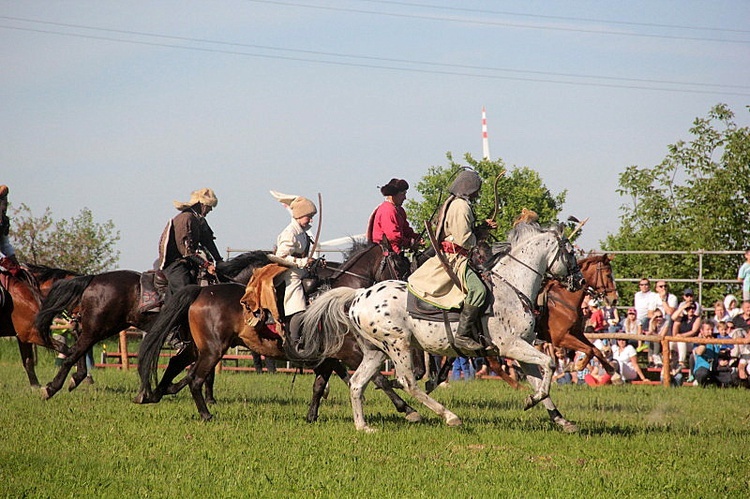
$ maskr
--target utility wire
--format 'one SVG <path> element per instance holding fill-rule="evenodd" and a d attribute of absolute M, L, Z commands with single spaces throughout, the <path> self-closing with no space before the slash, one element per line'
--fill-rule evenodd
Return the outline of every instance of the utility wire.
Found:
<path fill-rule="evenodd" d="M 311 9 L 372 15 L 401 18 L 417 19 L 489 26 L 497 26 L 517 28 L 559 31 L 618 36 L 652 38 L 661 39 L 691 41 L 742 44 L 750 44 L 750 40 L 733 40 L 729 39 L 642 33 L 637 33 L 622 31 L 613 31 L 555 26 L 545 26 L 486 20 L 468 19 L 462 18 L 460 19 L 442 16 L 395 13 L 352 8 L 316 5 L 276 0 L 245 0 L 250 2 Z"/>
<path fill-rule="evenodd" d="M 85 26 L 0 16 L 0 19 L 6 19 L 44 24 L 77 29 L 85 29 L 120 34 L 142 36 L 195 43 L 208 43 L 229 46 L 296 53 L 313 56 L 366 60 L 394 64 L 421 65 L 448 68 L 444 70 L 350 62 L 280 55 L 273 55 L 225 49 L 190 46 L 167 43 L 68 32 L 0 25 L 0 29 L 7 29 L 77 38 L 205 52 L 226 54 L 271 59 L 386 70 L 492 79 L 601 87 L 663 91 L 687 93 L 750 96 L 750 93 L 704 90 L 684 88 L 670 88 L 640 85 L 558 80 L 529 77 L 519 77 L 463 72 L 458 70 L 523 73 L 558 77 L 595 79 L 661 85 L 677 85 L 750 89 L 746 86 L 741 86 L 640 79 L 634 79 L 520 70 L 464 65 L 456 65 L 399 59 L 393 59 L 274 47 L 159 34 Z"/>

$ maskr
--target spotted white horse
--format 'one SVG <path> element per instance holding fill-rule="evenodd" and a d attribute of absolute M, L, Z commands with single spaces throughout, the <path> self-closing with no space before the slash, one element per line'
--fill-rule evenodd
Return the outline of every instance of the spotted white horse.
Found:
<path fill-rule="evenodd" d="M 451 347 L 444 323 L 415 319 L 406 310 L 407 292 L 406 282 L 385 281 L 364 289 L 339 288 L 329 291 L 311 304 L 305 315 L 302 333 L 306 341 L 317 342 L 325 357 L 328 350 L 335 350 L 346 332 L 353 331 L 363 349 L 364 359 L 350 380 L 350 392 L 355 425 L 358 430 L 373 431 L 366 423 L 363 411 L 363 392 L 371 378 L 376 374 L 387 356 L 393 361 L 397 378 L 407 392 L 443 418 L 450 427 L 462 424 L 458 417 L 420 389 L 413 374 L 410 347 L 415 346 L 432 353 L 449 356 L 461 355 Z M 484 328 L 489 334 L 495 354 L 517 360 L 535 391 L 525 400 L 525 410 L 542 401 L 554 422 L 566 431 L 577 431 L 577 427 L 563 417 L 549 397 L 549 393 L 554 364 L 552 359 L 532 346 L 535 337 L 533 305 L 547 273 L 566 283 L 571 290 L 580 289 L 584 282 L 570 243 L 564 236 L 562 223 L 545 229 L 536 224 L 520 224 L 509 233 L 510 251 L 497 255 L 489 263 L 493 297 L 492 314 L 483 316 Z"/>

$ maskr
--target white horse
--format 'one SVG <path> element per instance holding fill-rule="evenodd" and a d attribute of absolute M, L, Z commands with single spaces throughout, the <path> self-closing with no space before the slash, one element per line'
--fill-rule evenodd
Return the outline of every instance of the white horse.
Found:
<path fill-rule="evenodd" d="M 413 318 L 406 310 L 407 284 L 399 281 L 385 281 L 365 289 L 338 288 L 328 292 L 313 302 L 305 314 L 302 335 L 308 341 L 318 344 L 325 358 L 329 350 L 335 350 L 346 332 L 353 331 L 363 349 L 364 359 L 351 378 L 350 391 L 355 426 L 358 430 L 373 431 L 365 422 L 363 410 L 363 392 L 368 382 L 379 370 L 386 356 L 393 361 L 397 378 L 406 391 L 443 418 L 450 427 L 460 425 L 462 420 L 419 388 L 413 373 L 410 347 L 415 346 L 432 353 L 454 357 L 462 354 L 453 349 L 444 323 Z M 534 304 L 546 272 L 566 283 L 571 290 L 580 289 L 584 282 L 570 243 L 563 235 L 562 224 L 543 229 L 537 224 L 520 224 L 509 233 L 510 252 L 496 255 L 489 263 L 493 297 L 492 314 L 483 316 L 484 330 L 489 332 L 493 350 L 487 353 L 517 359 L 535 391 L 526 399 L 525 410 L 543 401 L 553 421 L 567 431 L 577 431 L 577 427 L 563 417 L 548 397 L 554 365 L 552 358 L 531 346 L 535 336 Z"/>

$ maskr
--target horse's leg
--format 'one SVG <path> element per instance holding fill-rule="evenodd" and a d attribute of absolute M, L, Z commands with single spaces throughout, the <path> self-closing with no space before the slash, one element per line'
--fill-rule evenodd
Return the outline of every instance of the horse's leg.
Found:
<path fill-rule="evenodd" d="M 534 406 L 544 399 L 549 396 L 552 375 L 554 367 L 554 362 L 552 358 L 538 350 L 519 336 L 510 338 L 506 338 L 502 349 L 498 352 L 500 356 L 505 356 L 517 360 L 522 366 L 522 370 L 524 364 L 529 364 L 537 366 L 541 375 L 538 372 L 536 377 L 541 378 L 541 382 L 532 384 L 535 392 L 526 398 L 524 409 L 527 410 Z"/>
<path fill-rule="evenodd" d="M 373 383 L 387 395 L 398 412 L 404 413 L 406 420 L 410 422 L 421 422 L 422 418 L 420 414 L 403 400 L 395 391 L 390 380 L 378 372 L 372 379 Z"/>
<path fill-rule="evenodd" d="M 172 395 L 176 394 L 184 388 L 189 382 L 187 375 L 175 384 L 174 379 L 188 367 L 192 363 L 196 360 L 196 353 L 194 349 L 190 348 L 186 348 L 177 355 L 171 357 L 164 374 L 157 388 L 157 392 L 161 394 Z"/>
<path fill-rule="evenodd" d="M 314 368 L 314 372 L 316 376 L 313 386 L 313 391 L 311 400 L 306 418 L 307 422 L 312 423 L 318 420 L 320 403 L 331 375 L 337 367 L 336 364 L 342 364 L 334 359 L 327 358 L 319 365 Z M 348 384 L 349 378 L 348 374 L 344 368 L 344 376 L 337 372 L 344 382 Z"/>
<path fill-rule="evenodd" d="M 205 421 L 211 420 L 213 416 L 208 409 L 203 393 L 203 386 L 207 378 L 212 372 L 222 356 L 222 351 L 217 351 L 213 352 L 201 352 L 195 364 L 186 377 L 189 379 L 189 384 L 190 390 L 201 418 Z"/>
<path fill-rule="evenodd" d="M 78 339 L 71 349 L 69 355 L 63 360 L 58 372 L 51 382 L 42 388 L 42 398 L 46 401 L 61 389 L 72 367 L 82 360 L 83 364 L 82 370 L 79 364 L 79 373 L 83 375 L 78 379 L 78 383 L 84 379 L 86 374 L 85 360 L 84 355 L 99 339 L 103 339 L 113 335 L 115 331 L 97 338 L 91 337 L 87 329 L 79 335 Z M 77 382 L 75 385 L 71 386 L 71 390 L 77 386 Z"/>
<path fill-rule="evenodd" d="M 363 394 L 368 382 L 375 376 L 386 357 L 386 355 L 381 351 L 368 348 L 363 348 L 363 360 L 355 371 L 350 380 L 350 396 L 352 407 L 355 429 L 367 432 L 373 432 L 375 430 L 367 426 L 364 416 L 363 405 Z"/>
<path fill-rule="evenodd" d="M 430 393 L 442 383 L 448 379 L 448 374 L 450 371 L 453 363 L 456 357 L 446 357 L 436 376 L 425 384 L 426 392 L 428 394 Z"/>
<path fill-rule="evenodd" d="M 496 374 L 513 388 L 518 390 L 519 386 L 518 381 L 511 376 L 503 369 L 498 357 L 494 356 L 489 356 L 485 358 L 490 367 L 490 369 L 496 373 Z"/>
<path fill-rule="evenodd" d="M 72 375 L 68 386 L 68 390 L 71 391 L 81 384 L 86 377 L 88 373 L 86 363 L 86 353 L 84 353 L 79 359 L 76 364 L 76 372 Z"/>
<path fill-rule="evenodd" d="M 17 338 L 22 364 L 26 373 L 32 388 L 40 388 L 41 386 L 35 372 L 33 349 L 33 344 L 24 342 L 19 338 Z"/>
<path fill-rule="evenodd" d="M 564 418 L 552 400 L 550 395 L 541 401 L 546 408 L 551 421 L 555 424 L 561 427 L 562 430 L 569 433 L 578 432 L 578 427 L 573 423 Z M 543 383 L 543 379 L 540 373 L 539 366 L 532 364 L 521 363 L 520 364 L 523 370 L 527 374 L 527 378 L 532 386 Z"/>
<path fill-rule="evenodd" d="M 214 396 L 214 391 L 215 371 L 213 368 L 206 378 L 205 389 L 205 399 L 207 404 L 216 404 L 216 400 Z"/>

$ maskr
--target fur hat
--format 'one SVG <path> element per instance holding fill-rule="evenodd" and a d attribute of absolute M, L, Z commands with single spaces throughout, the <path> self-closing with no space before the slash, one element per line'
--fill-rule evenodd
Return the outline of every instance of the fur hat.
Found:
<path fill-rule="evenodd" d="M 174 206 L 179 210 L 184 210 L 198 203 L 200 203 L 206 206 L 216 207 L 218 203 L 218 200 L 213 190 L 209 188 L 204 188 L 192 192 L 190 199 L 188 202 L 173 201 Z"/>
<path fill-rule="evenodd" d="M 409 188 L 409 184 L 403 179 L 392 178 L 386 185 L 380 187 L 380 191 L 383 196 L 392 196 L 397 194 L 400 192 L 406 192 Z"/>
<path fill-rule="evenodd" d="M 314 203 L 305 197 L 280 193 L 280 192 L 271 190 L 270 193 L 275 199 L 285 205 L 295 219 L 305 216 L 313 216 L 317 213 L 317 209 Z"/>
<path fill-rule="evenodd" d="M 6 197 L 7 196 L 9 192 L 9 188 L 6 185 L 2 184 L 4 185 L 0 185 L 0 198 Z"/>
<path fill-rule="evenodd" d="M 527 208 L 523 208 L 521 214 L 515 219 L 514 223 L 514 227 L 521 223 L 531 223 L 538 222 L 539 217 L 537 213 L 532 210 L 528 210 Z"/>
<path fill-rule="evenodd" d="M 450 193 L 458 197 L 467 198 L 476 193 L 480 190 L 482 183 L 481 179 L 475 171 L 466 169 L 459 173 L 449 189 Z"/>

